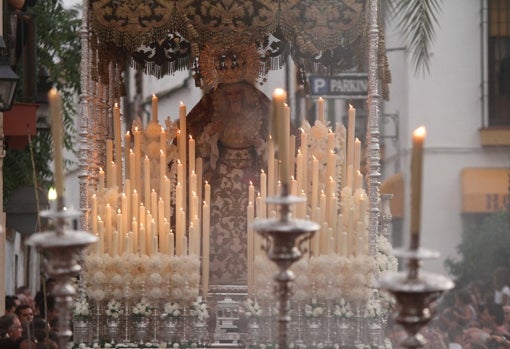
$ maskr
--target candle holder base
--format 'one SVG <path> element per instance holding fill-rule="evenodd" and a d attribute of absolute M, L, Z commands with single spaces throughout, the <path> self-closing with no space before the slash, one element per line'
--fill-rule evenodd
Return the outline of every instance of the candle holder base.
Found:
<path fill-rule="evenodd" d="M 97 241 L 97 237 L 87 232 L 71 230 L 66 229 L 68 219 L 80 216 L 79 211 L 63 209 L 63 199 L 59 198 L 59 206 L 62 209 L 45 211 L 41 212 L 41 216 L 51 218 L 55 225 L 55 231 L 49 231 L 34 234 L 27 240 L 27 244 L 43 251 L 45 256 L 45 260 L 46 274 L 57 281 L 52 293 L 55 297 L 56 308 L 59 310 L 59 324 L 57 330 L 59 348 L 66 348 L 68 341 L 72 334 L 69 325 L 71 321 L 73 297 L 75 293 L 75 289 L 72 285 L 71 280 L 81 269 L 79 262 L 80 253 L 88 246 Z"/>
<path fill-rule="evenodd" d="M 409 336 L 400 344 L 405 348 L 421 348 L 425 343 L 424 338 L 418 333 L 432 318 L 431 304 L 435 301 L 445 292 L 454 287 L 454 283 L 449 279 L 441 275 L 424 272 L 420 272 L 419 269 L 422 259 L 438 258 L 439 254 L 437 252 L 419 248 L 420 249 L 400 250 L 395 251 L 396 256 L 410 259 L 409 260 L 407 272 L 389 272 L 381 274 L 377 284 L 379 288 L 387 291 L 395 297 L 397 304 L 397 311 L 395 315 L 395 322 L 401 325 Z"/>
<path fill-rule="evenodd" d="M 257 221 L 253 224 L 253 229 L 268 241 L 268 246 L 266 250 L 269 259 L 273 261 L 277 266 L 279 270 L 274 279 L 277 283 L 275 294 L 277 297 L 279 306 L 278 345 L 279 348 L 287 348 L 288 328 L 290 321 L 289 309 L 290 307 L 290 284 L 295 278 L 294 273 L 288 269 L 292 264 L 301 258 L 302 252 L 299 247 L 306 241 L 311 238 L 320 227 L 317 223 L 305 220 L 290 219 L 290 205 L 304 201 L 299 197 L 288 195 L 288 186 L 282 183 L 282 195 L 277 197 L 271 197 L 266 200 L 267 203 L 276 205 L 280 207 L 280 219 L 269 219 Z"/>

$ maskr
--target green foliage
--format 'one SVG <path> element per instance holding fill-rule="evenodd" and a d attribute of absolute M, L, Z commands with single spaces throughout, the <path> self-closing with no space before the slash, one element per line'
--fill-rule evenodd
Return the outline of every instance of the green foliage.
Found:
<path fill-rule="evenodd" d="M 449 271 L 456 279 L 456 284 L 459 286 L 467 285 L 471 280 L 481 280 L 488 281 L 494 270 L 499 266 L 508 266 L 510 262 L 510 209 L 506 211 L 490 214 L 478 224 L 471 224 L 464 229 L 463 238 L 461 243 L 457 248 L 461 258 L 460 260 L 447 259 L 446 266 Z"/>
<path fill-rule="evenodd" d="M 383 11 L 388 19 L 388 15 L 392 15 L 397 18 L 397 27 L 403 35 L 411 55 L 411 61 L 416 73 L 428 73 L 430 69 L 430 46 L 435 38 L 435 29 L 438 24 L 438 20 L 437 16 L 441 10 L 442 0 L 389 0 L 381 2 L 384 4 Z"/>
<path fill-rule="evenodd" d="M 36 16 L 37 34 L 37 47 L 38 67 L 45 66 L 50 73 L 50 79 L 61 95 L 63 100 L 64 140 L 64 148 L 73 151 L 76 137 L 76 132 L 73 121 L 76 114 L 76 104 L 75 100 L 80 91 L 80 64 L 81 56 L 80 25 L 79 12 L 75 9 L 64 9 L 62 0 L 39 0 L 35 6 L 27 9 Z M 50 186 L 53 178 L 51 165 L 52 153 L 52 142 L 51 133 L 43 131 L 38 133 L 32 140 L 33 162 L 29 147 L 22 150 L 15 150 L 7 149 L 4 164 L 4 201 L 16 189 L 21 186 L 34 184 L 34 173 L 38 184 L 46 188 Z"/>

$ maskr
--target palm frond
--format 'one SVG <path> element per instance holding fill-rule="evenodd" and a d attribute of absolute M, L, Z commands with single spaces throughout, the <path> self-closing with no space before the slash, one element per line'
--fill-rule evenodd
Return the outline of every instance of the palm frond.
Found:
<path fill-rule="evenodd" d="M 411 62 L 414 69 L 415 73 L 428 73 L 430 69 L 430 47 L 435 38 L 436 28 L 439 24 L 438 20 L 438 16 L 441 11 L 442 4 L 442 0 L 389 0 L 383 2 L 388 7 L 384 9 L 386 13 L 392 13 L 397 19 L 397 28 L 403 35 L 411 55 Z"/>

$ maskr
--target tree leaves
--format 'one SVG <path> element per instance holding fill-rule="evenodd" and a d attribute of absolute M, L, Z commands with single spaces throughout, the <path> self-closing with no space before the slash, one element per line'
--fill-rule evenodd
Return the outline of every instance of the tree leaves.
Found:
<path fill-rule="evenodd" d="M 383 11 L 397 18 L 397 27 L 403 35 L 411 55 L 411 63 L 416 74 L 424 74 L 430 72 L 430 47 L 435 38 L 435 30 L 439 23 L 437 15 L 441 12 L 442 0 L 388 0 L 383 2 L 385 5 Z"/>

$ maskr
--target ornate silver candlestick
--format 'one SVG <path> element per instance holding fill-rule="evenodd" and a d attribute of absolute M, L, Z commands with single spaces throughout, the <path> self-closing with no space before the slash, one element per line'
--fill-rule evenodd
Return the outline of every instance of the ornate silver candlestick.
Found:
<path fill-rule="evenodd" d="M 389 272 L 381 274 L 378 283 L 378 287 L 389 292 L 395 297 L 397 304 L 397 310 L 395 316 L 396 323 L 401 324 L 409 336 L 400 344 L 404 347 L 409 348 L 417 348 L 421 347 L 425 344 L 425 340 L 418 332 L 432 319 L 433 315 L 430 309 L 430 305 L 446 291 L 454 287 L 454 283 L 449 279 L 441 275 L 424 272 L 420 272 L 420 268 L 421 260 L 426 259 L 437 258 L 439 253 L 421 248 L 395 251 L 395 256 L 408 259 L 408 272 Z"/>
<path fill-rule="evenodd" d="M 278 347 L 281 349 L 287 348 L 287 340 L 288 336 L 287 331 L 290 321 L 289 308 L 291 289 L 290 284 L 295 278 L 294 273 L 288 269 L 292 264 L 301 258 L 302 253 L 298 247 L 303 242 L 311 238 L 314 233 L 319 230 L 319 225 L 311 221 L 290 219 L 290 205 L 304 201 L 301 198 L 288 195 L 288 184 L 282 184 L 282 191 L 281 196 L 268 198 L 266 202 L 280 206 L 280 218 L 263 220 L 255 222 L 253 226 L 254 230 L 265 238 L 268 242 L 267 252 L 268 258 L 272 260 L 277 266 L 279 270 L 274 278 L 277 283 L 275 292 L 279 300 L 279 306 Z"/>
<path fill-rule="evenodd" d="M 89 245 L 97 241 L 97 237 L 87 232 L 83 231 L 67 230 L 67 220 L 80 216 L 79 211 L 69 210 L 64 208 L 64 202 L 63 198 L 57 198 L 57 208 L 41 212 L 40 216 L 52 219 L 54 226 L 54 231 L 49 231 L 37 233 L 33 235 L 28 239 L 27 244 L 42 250 L 45 260 L 45 266 L 46 274 L 57 281 L 52 293 L 55 297 L 55 304 L 59 312 L 59 320 L 57 329 L 59 348 L 67 348 L 68 341 L 72 334 L 70 327 L 72 315 L 73 295 L 75 294 L 75 290 L 71 283 L 71 278 L 77 275 L 81 268 L 78 260 L 80 252 Z"/>

